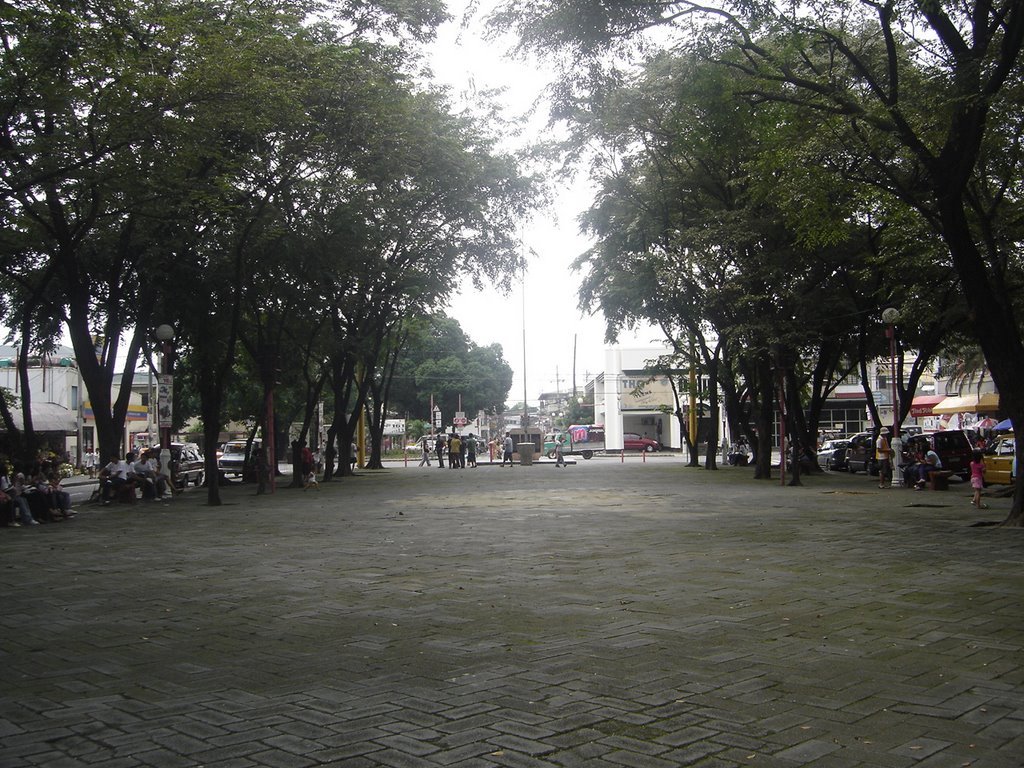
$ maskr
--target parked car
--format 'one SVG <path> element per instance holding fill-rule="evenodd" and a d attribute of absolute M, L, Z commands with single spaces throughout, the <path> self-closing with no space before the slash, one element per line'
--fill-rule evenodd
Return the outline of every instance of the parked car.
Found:
<path fill-rule="evenodd" d="M 879 469 L 877 462 L 874 457 L 874 450 L 875 439 L 871 432 L 864 432 L 851 436 L 846 456 L 847 469 L 851 473 L 863 471 L 871 475 L 878 475 Z"/>
<path fill-rule="evenodd" d="M 984 465 L 984 483 L 989 484 L 1002 484 L 1009 485 L 1015 482 L 1017 474 L 1017 465 L 1015 451 L 1015 438 L 1013 434 L 999 436 L 986 450 L 983 457 Z"/>
<path fill-rule="evenodd" d="M 224 444 L 222 455 L 218 458 L 218 469 L 222 474 L 242 475 L 245 463 L 246 440 L 234 440 Z M 261 445 L 261 439 L 255 438 L 252 444 L 252 452 L 257 451 Z"/>
<path fill-rule="evenodd" d="M 178 443 L 172 442 L 170 446 L 171 460 L 171 473 L 172 481 L 176 487 L 183 488 L 191 483 L 197 486 L 203 485 L 205 474 L 205 461 L 197 444 L 193 443 Z M 150 450 L 159 456 L 160 446 L 156 445 Z"/>
<path fill-rule="evenodd" d="M 973 456 L 973 448 L 966 433 L 961 430 L 944 430 L 911 436 L 905 440 L 905 457 L 903 462 L 904 468 L 911 464 L 915 455 L 925 453 L 929 450 L 934 450 L 941 462 L 941 469 L 957 475 L 964 480 L 970 480 L 970 466 Z"/>
<path fill-rule="evenodd" d="M 661 444 L 650 438 L 633 433 L 624 433 L 623 438 L 625 450 L 635 450 L 649 452 L 657 451 L 661 449 Z"/>
<path fill-rule="evenodd" d="M 850 445 L 850 440 L 842 439 L 827 440 L 822 442 L 817 452 L 817 462 L 820 467 L 826 470 L 847 470 L 847 451 Z"/>

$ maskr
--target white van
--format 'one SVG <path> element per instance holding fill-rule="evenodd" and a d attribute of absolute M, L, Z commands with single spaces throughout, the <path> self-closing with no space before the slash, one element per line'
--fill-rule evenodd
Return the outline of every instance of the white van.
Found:
<path fill-rule="evenodd" d="M 223 452 L 218 459 L 218 468 L 221 473 L 239 476 L 243 475 L 243 470 L 245 463 L 246 440 L 235 440 L 224 443 Z M 252 442 L 252 449 L 254 453 L 261 448 L 261 438 L 255 438 Z"/>

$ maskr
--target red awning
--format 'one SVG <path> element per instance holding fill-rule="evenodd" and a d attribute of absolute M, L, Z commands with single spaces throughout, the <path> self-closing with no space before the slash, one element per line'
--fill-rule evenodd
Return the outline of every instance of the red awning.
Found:
<path fill-rule="evenodd" d="M 933 416 L 933 407 L 941 402 L 945 399 L 945 395 L 921 395 L 914 398 L 911 405 L 910 416 L 916 418 Z"/>

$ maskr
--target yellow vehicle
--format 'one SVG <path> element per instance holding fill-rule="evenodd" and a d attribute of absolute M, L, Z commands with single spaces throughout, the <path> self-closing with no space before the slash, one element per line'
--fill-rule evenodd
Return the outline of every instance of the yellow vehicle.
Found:
<path fill-rule="evenodd" d="M 989 484 L 1011 484 L 1016 480 L 1017 470 L 1015 448 L 1015 438 L 1013 434 L 1006 434 L 997 438 L 993 444 L 986 449 L 983 459 L 984 465 L 984 483 Z"/>

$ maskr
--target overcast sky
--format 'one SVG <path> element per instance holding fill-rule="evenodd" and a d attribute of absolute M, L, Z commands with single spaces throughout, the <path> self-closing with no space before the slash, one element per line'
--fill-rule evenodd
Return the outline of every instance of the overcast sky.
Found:
<path fill-rule="evenodd" d="M 559 188 L 552 208 L 523 226 L 521 235 L 528 264 L 524 287 L 520 284 L 508 297 L 492 292 L 477 293 L 470 287 L 452 300 L 452 314 L 477 345 L 500 344 L 515 375 L 508 402 L 522 402 L 525 390 L 528 403 L 535 404 L 542 392 L 572 389 L 575 345 L 575 382 L 580 388 L 604 368 L 604 317 L 583 315 L 577 308 L 581 275 L 571 272 L 570 264 L 591 245 L 579 232 L 577 216 L 588 207 L 591 197 L 585 178 L 573 184 Z M 527 113 L 546 85 L 546 73 L 538 66 L 507 57 L 508 44 L 484 41 L 479 17 L 465 29 L 460 29 L 462 0 L 449 0 L 449 6 L 456 19 L 441 29 L 431 61 L 436 79 L 451 86 L 457 103 L 459 94 L 503 87 L 508 88 L 502 100 L 511 115 Z M 620 339 L 623 345 L 647 347 L 657 333 L 646 330 Z M 544 109 L 529 123 L 535 135 L 546 129 Z"/>

